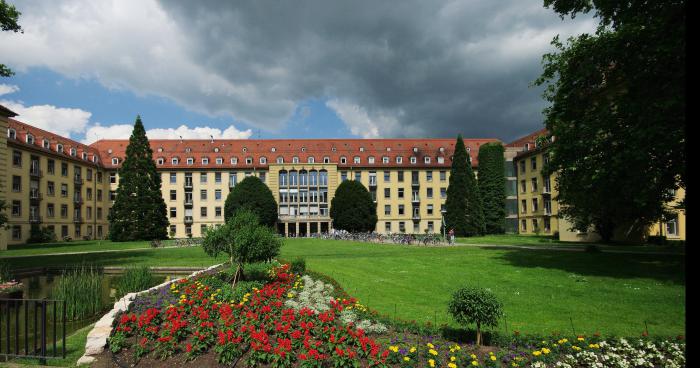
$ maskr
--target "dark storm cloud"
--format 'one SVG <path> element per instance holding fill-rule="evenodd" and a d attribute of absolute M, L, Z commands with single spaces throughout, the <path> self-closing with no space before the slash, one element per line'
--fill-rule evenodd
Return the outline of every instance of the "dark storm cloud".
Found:
<path fill-rule="evenodd" d="M 270 126 L 275 119 L 281 121 L 290 114 L 290 105 L 312 98 L 327 100 L 354 133 L 361 135 L 446 137 L 461 133 L 473 137 L 496 137 L 507 141 L 541 127 L 543 102 L 540 89 L 527 87 L 539 75 L 541 54 L 549 49 L 549 42 L 555 34 L 569 35 L 591 30 L 594 23 L 589 19 L 561 20 L 538 1 L 399 1 L 395 2 L 373 1 L 244 1 L 161 1 L 162 7 L 186 34 L 187 53 L 192 60 L 237 88 L 236 96 L 221 95 L 202 103 L 212 110 L 232 110 L 248 117 L 250 123 Z M 270 111 L 257 123 L 254 118 L 261 115 L 268 106 Z"/>

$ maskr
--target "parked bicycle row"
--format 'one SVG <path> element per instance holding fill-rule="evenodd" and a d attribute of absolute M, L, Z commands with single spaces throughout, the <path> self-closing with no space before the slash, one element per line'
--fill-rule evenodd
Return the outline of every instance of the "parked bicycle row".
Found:
<path fill-rule="evenodd" d="M 364 242 L 385 243 L 423 245 L 435 245 L 447 243 L 441 235 L 437 234 L 414 234 L 398 233 L 384 234 L 375 232 L 361 233 L 353 233 L 343 230 L 333 230 L 329 232 L 318 234 L 313 234 L 312 237 L 316 238 L 334 240 L 346 240 Z"/>

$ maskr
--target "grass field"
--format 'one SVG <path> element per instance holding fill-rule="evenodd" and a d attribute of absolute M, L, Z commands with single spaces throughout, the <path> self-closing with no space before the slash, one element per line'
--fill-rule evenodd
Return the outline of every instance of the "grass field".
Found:
<path fill-rule="evenodd" d="M 670 335 L 685 334 L 685 284 L 684 257 L 680 255 L 661 256 L 512 249 L 496 249 L 469 247 L 429 248 L 308 239 L 288 239 L 282 249 L 282 257 L 290 260 L 298 256 L 305 256 L 308 268 L 331 275 L 349 292 L 374 309 L 391 316 L 396 312 L 399 318 L 424 322 L 451 323 L 445 309 L 453 290 L 467 283 L 491 289 L 504 303 L 509 331 L 518 330 L 524 333 L 548 334 L 555 331 L 571 333 L 573 327 L 576 333 L 595 333 L 638 336 L 644 331 L 646 321 L 651 335 Z"/>
<path fill-rule="evenodd" d="M 281 257 L 290 260 L 298 256 L 306 257 L 308 268 L 333 276 L 349 292 L 382 313 L 408 320 L 441 324 L 451 322 L 446 313 L 446 306 L 453 290 L 467 283 L 489 288 L 504 302 L 509 330 L 546 334 L 556 331 L 570 333 L 573 327 L 577 333 L 594 333 L 638 336 L 644 329 L 645 320 L 652 335 L 683 335 L 685 326 L 685 282 L 684 255 L 591 253 L 550 250 L 504 249 L 467 246 L 444 248 L 371 244 L 310 239 L 286 239 Z M 225 257 L 210 258 L 199 248 L 134 249 L 148 247 L 148 242 L 120 243 L 76 242 L 1 251 L 0 257 L 32 251 L 31 256 L 5 259 L 13 269 L 42 266 L 59 267 L 73 264 L 90 263 L 105 266 L 129 266 L 136 265 L 204 267 L 225 261 Z M 72 252 L 123 249 L 119 252 L 104 253 L 48 255 L 55 252 Z"/>
<path fill-rule="evenodd" d="M 123 250 L 145 248 L 149 248 L 150 244 L 146 241 L 120 242 L 114 242 L 107 240 L 92 240 L 88 241 L 82 241 L 62 242 L 39 244 L 10 245 L 7 250 L 0 251 L 0 257 L 36 255 L 56 253 L 62 253 L 111 250 Z M 166 240 L 162 242 L 162 246 L 169 246 L 174 245 L 174 240 Z"/>
<path fill-rule="evenodd" d="M 75 367 L 78 360 L 84 353 L 87 336 L 94 326 L 94 324 L 82 328 L 66 338 L 66 359 L 58 358 L 50 358 L 46 360 L 46 365 L 50 366 Z M 14 359 L 9 362 L 20 365 L 35 366 L 40 366 L 40 361 L 37 359 Z M 60 350 L 61 343 L 59 340 L 58 345 Z"/>

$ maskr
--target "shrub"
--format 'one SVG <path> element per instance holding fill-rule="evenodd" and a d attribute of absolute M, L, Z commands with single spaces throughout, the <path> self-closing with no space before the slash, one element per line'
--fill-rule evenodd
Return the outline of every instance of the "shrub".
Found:
<path fill-rule="evenodd" d="M 0 282 L 12 280 L 11 275 L 10 266 L 9 262 L 8 262 L 4 260 L 0 260 Z"/>
<path fill-rule="evenodd" d="M 120 298 L 129 293 L 144 290 L 154 285 L 154 277 L 149 267 L 145 266 L 138 267 L 127 268 L 122 276 L 117 279 L 116 286 L 116 290 L 117 298 Z"/>
<path fill-rule="evenodd" d="M 305 259 L 301 257 L 298 257 L 291 262 L 291 272 L 295 274 L 300 275 L 304 274 L 306 270 L 306 266 Z"/>
<path fill-rule="evenodd" d="M 244 179 L 232 189 L 226 199 L 224 209 L 224 218 L 227 223 L 233 217 L 237 211 L 244 210 L 252 211 L 257 217 L 260 224 L 271 227 L 275 225 L 278 216 L 277 211 L 277 204 L 271 191 L 258 177 L 250 176 Z"/>
<path fill-rule="evenodd" d="M 30 236 L 27 240 L 27 243 L 42 243 L 55 242 L 57 238 L 55 234 L 52 230 L 47 227 L 41 228 L 36 224 L 32 224 L 30 230 Z"/>
<path fill-rule="evenodd" d="M 503 315 L 501 302 L 496 297 L 493 293 L 486 289 L 474 287 L 464 287 L 455 291 L 449 304 L 448 311 L 458 323 L 465 326 L 471 324 L 476 324 L 477 332 L 477 346 L 481 344 L 481 326 L 497 327 L 499 318 Z"/>
<path fill-rule="evenodd" d="M 351 232 L 369 232 L 375 229 L 377 220 L 376 205 L 373 201 L 369 191 L 360 182 L 352 180 L 346 180 L 341 183 L 336 190 L 335 195 L 331 202 L 330 215 L 333 221 L 334 228 Z"/>
<path fill-rule="evenodd" d="M 94 267 L 81 266 L 80 268 L 70 271 L 64 271 L 61 278 L 57 282 L 52 291 L 52 298 L 66 301 L 66 315 L 68 320 L 80 320 L 94 315 L 100 312 L 102 307 L 102 276 Z"/>

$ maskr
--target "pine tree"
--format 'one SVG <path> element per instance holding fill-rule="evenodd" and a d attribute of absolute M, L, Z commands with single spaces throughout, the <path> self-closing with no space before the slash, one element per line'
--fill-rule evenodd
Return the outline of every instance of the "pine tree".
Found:
<path fill-rule="evenodd" d="M 498 142 L 493 142 L 481 146 L 479 150 L 478 159 L 479 164 L 478 173 L 478 185 L 480 192 L 483 205 L 485 228 L 485 233 L 490 234 L 500 234 L 505 232 L 505 204 L 506 200 L 504 167 L 505 167 L 504 149 L 502 144 Z"/>
<path fill-rule="evenodd" d="M 457 138 L 452 164 L 447 192 L 445 221 L 447 229 L 454 229 L 456 236 L 469 236 L 480 235 L 484 233 L 484 217 L 480 194 L 474 173 L 471 166 L 471 159 L 467 154 L 461 134 Z"/>
<path fill-rule="evenodd" d="M 167 209 L 161 193 L 161 177 L 156 171 L 156 167 L 152 157 L 152 151 L 142 123 L 138 115 L 126 151 L 126 157 L 119 171 L 119 183 L 115 202 L 109 217 L 110 225 L 110 240 L 117 241 L 163 239 L 167 237 Z"/>

